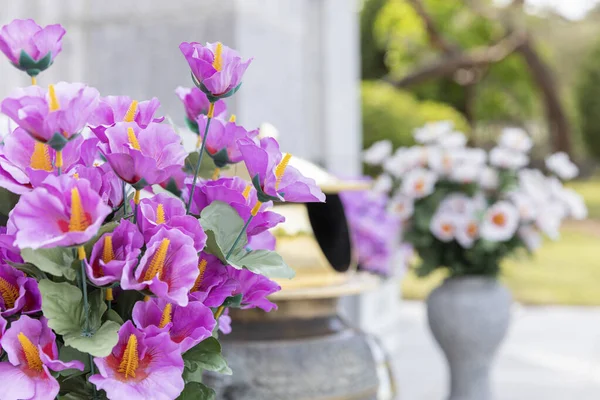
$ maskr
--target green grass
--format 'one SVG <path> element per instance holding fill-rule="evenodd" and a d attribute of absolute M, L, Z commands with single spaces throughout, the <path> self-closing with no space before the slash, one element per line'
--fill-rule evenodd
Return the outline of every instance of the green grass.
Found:
<path fill-rule="evenodd" d="M 569 187 L 575 190 L 583 196 L 587 205 L 589 213 L 589 218 L 594 219 L 600 219 L 600 178 L 597 177 L 591 180 L 572 182 L 567 185 Z"/>
<path fill-rule="evenodd" d="M 555 242 L 546 242 L 533 258 L 528 258 L 517 260 L 506 260 L 501 277 L 511 290 L 516 300 L 525 304 L 545 305 L 550 304 L 573 305 L 600 305 L 600 222 L 598 222 L 598 233 L 590 233 L 589 229 L 583 230 L 577 225 L 569 225 L 562 231 L 562 240 Z M 438 272 L 424 279 L 419 279 L 411 271 L 402 282 L 402 292 L 404 297 L 410 299 L 424 299 L 432 289 L 438 285 L 445 276 L 442 272 Z"/>

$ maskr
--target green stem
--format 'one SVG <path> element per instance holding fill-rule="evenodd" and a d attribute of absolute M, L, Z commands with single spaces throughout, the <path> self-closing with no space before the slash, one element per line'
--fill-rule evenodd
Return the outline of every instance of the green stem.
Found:
<path fill-rule="evenodd" d="M 213 117 L 208 117 L 201 145 L 199 152 L 199 155 L 197 163 L 195 167 L 194 176 L 192 184 L 190 191 L 188 203 L 186 207 L 186 214 L 189 214 L 197 180 L 205 148 L 210 125 Z"/>
<path fill-rule="evenodd" d="M 95 367 L 93 359 L 93 356 L 90 354 L 88 354 L 89 358 L 90 366 L 90 376 L 96 375 L 95 374 Z M 93 388 L 93 398 L 94 400 L 97 399 L 97 391 L 96 386 L 92 384 Z"/>
<path fill-rule="evenodd" d="M 250 214 L 250 216 L 241 230 L 235 240 L 231 248 L 228 252 L 226 256 L 226 259 L 230 259 L 229 258 L 233 252 L 242 236 L 247 229 L 254 216 Z"/>
<path fill-rule="evenodd" d="M 89 334 L 90 329 L 89 320 L 89 308 L 87 288 L 86 277 L 85 264 L 85 260 L 80 260 L 81 270 L 81 280 L 83 296 L 84 308 L 84 315 L 85 319 L 84 328 L 85 333 Z"/>
<path fill-rule="evenodd" d="M 122 181 L 122 185 L 123 203 L 123 215 L 127 215 L 127 194 L 126 185 L 125 181 Z"/>

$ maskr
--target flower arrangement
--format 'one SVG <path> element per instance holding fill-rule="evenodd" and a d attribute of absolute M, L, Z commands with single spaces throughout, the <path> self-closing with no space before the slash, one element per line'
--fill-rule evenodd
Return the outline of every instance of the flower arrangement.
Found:
<path fill-rule="evenodd" d="M 531 138 L 522 130 L 517 128 L 504 129 L 496 146 L 487 153 L 484 149 L 467 147 L 465 134 L 454 131 L 451 122 L 434 122 L 416 130 L 414 136 L 419 145 L 399 148 L 392 154 L 392 144 L 386 141 L 377 142 L 363 154 L 365 162 L 382 167 L 384 172 L 374 184 L 374 190 L 389 194 L 388 209 L 404 223 L 402 239 L 412 245 L 421 258 L 416 272 L 423 277 L 438 268 L 447 268 L 451 276 L 478 275 L 496 276 L 499 272 L 501 260 L 521 249 L 532 252 L 538 248 L 543 234 L 554 240 L 559 239 L 559 228 L 565 218 L 584 219 L 588 214 L 581 196 L 571 189 L 564 187 L 561 181 L 578 176 L 578 169 L 565 153 L 556 153 L 546 158 L 546 167 L 551 174 L 547 176 L 540 170 L 529 168 L 529 152 L 533 145 Z"/>
<path fill-rule="evenodd" d="M 176 89 L 185 107 L 188 123 L 198 135 L 197 149 L 188 155 L 175 129 L 156 115 L 159 100 L 138 101 L 125 96 L 101 96 L 97 90 L 80 83 L 60 83 L 37 87 L 37 76 L 50 66 L 61 49 L 62 26 L 39 27 L 33 20 L 15 20 L 0 30 L 0 49 L 16 67 L 31 75 L 32 86 L 18 89 L 1 102 L 0 110 L 18 126 L 4 137 L 0 150 L 0 193 L 5 224 L 0 230 L 0 396 L 1 400 L 33 399 L 212 399 L 215 392 L 201 383 L 203 370 L 231 373 L 222 355 L 217 333 L 231 331 L 228 308 L 260 308 L 268 312 L 276 307 L 267 297 L 281 288 L 270 278 L 291 278 L 295 274 L 273 250 L 268 230 L 284 220 L 269 209 L 273 202 L 293 201 L 300 202 L 324 201 L 324 196 L 315 183 L 288 164 L 291 154 L 282 154 L 274 138 L 257 139 L 257 131 L 243 129 L 228 112 L 224 99 L 239 91 L 244 73 L 251 62 L 223 44 L 182 43 L 180 48 L 191 69 L 194 89 Z M 220 177 L 221 168 L 243 161 L 252 179 L 251 183 L 236 177 Z"/>

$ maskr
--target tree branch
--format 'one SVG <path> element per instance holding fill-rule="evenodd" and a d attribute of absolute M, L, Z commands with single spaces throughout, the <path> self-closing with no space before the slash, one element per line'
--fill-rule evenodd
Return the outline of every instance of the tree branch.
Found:
<path fill-rule="evenodd" d="M 442 51 L 447 54 L 451 54 L 459 52 L 460 50 L 458 46 L 446 40 L 437 29 L 433 20 L 420 0 L 408 0 L 424 23 L 431 45 L 435 48 Z"/>
<path fill-rule="evenodd" d="M 435 78 L 445 77 L 454 75 L 459 69 L 468 69 L 485 66 L 502 60 L 516 51 L 518 47 L 524 43 L 526 39 L 524 34 L 520 33 L 513 33 L 492 46 L 483 48 L 479 48 L 442 58 L 407 75 L 399 80 L 386 78 L 387 81 L 398 87 L 406 87 L 421 83 L 429 80 Z"/>

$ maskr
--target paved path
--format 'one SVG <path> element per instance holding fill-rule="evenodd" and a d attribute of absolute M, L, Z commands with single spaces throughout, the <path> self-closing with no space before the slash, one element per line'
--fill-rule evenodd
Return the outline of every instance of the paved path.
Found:
<path fill-rule="evenodd" d="M 506 341 L 500 351 L 493 378 L 497 400 L 600 400 L 600 308 L 554 307 L 525 307 L 515 306 L 512 326 Z M 446 368 L 444 359 L 428 330 L 425 312 L 424 303 L 404 301 L 402 305 L 402 328 L 398 333 L 403 339 L 393 361 L 399 383 L 400 400 L 444 400 L 446 389 Z"/>

